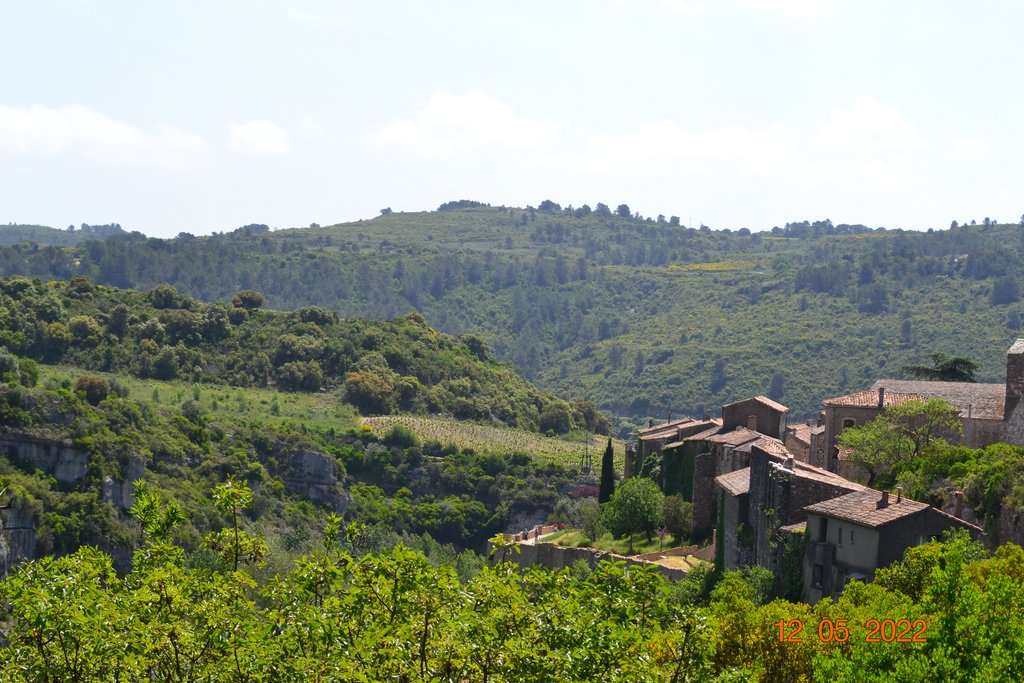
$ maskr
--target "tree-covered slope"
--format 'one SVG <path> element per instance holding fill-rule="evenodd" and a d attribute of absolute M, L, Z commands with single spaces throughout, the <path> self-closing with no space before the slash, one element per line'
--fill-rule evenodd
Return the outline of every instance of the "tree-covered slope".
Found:
<path fill-rule="evenodd" d="M 263 296 L 251 290 L 242 290 L 229 305 L 200 303 L 163 284 L 146 293 L 94 285 L 80 277 L 69 282 L 34 283 L 23 277 L 0 279 L 0 344 L 13 353 L 49 363 L 64 363 L 95 370 L 146 377 L 258 387 L 274 386 L 283 391 L 337 390 L 338 398 L 356 406 L 365 414 L 412 412 L 449 415 L 457 418 L 493 421 L 523 429 L 565 432 L 575 426 L 597 428 L 600 420 L 593 408 L 579 403 L 571 406 L 532 386 L 512 369 L 495 361 L 486 343 L 476 336 L 453 337 L 433 331 L 416 312 L 388 321 L 348 320 L 320 307 L 306 306 L 289 313 L 261 310 Z"/>
<path fill-rule="evenodd" d="M 803 222 L 761 233 L 690 229 L 669 221 L 642 219 L 623 211 L 562 208 L 548 201 L 533 209 L 479 206 L 464 201 L 430 213 L 386 214 L 372 220 L 320 228 L 275 231 L 248 229 L 220 235 L 157 240 L 132 234 L 70 248 L 16 246 L 0 249 L 0 271 L 50 279 L 85 275 L 103 283 L 149 289 L 167 281 L 191 296 L 226 302 L 241 288 L 259 289 L 274 308 L 320 305 L 348 316 L 393 316 L 419 310 L 432 326 L 453 334 L 480 334 L 499 359 L 510 361 L 541 386 L 565 396 L 584 396 L 617 414 L 634 416 L 697 413 L 750 394 L 767 393 L 792 407 L 798 417 L 816 414 L 822 398 L 868 386 L 876 377 L 899 375 L 902 365 L 923 363 L 934 350 L 977 360 L 980 381 L 1001 381 L 1008 344 L 1019 334 L 1024 313 L 1018 276 L 1024 266 L 1021 225 L 965 226 L 925 233 Z"/>

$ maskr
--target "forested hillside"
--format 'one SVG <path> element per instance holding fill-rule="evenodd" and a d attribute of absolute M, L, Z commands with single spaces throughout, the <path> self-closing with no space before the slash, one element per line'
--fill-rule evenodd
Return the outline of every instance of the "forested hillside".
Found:
<path fill-rule="evenodd" d="M 1024 231 L 1019 225 L 973 225 L 920 233 L 833 224 L 829 221 L 791 223 L 764 233 L 685 228 L 675 218 L 641 219 L 625 207 L 563 208 L 547 200 L 534 209 L 493 208 L 473 202 L 453 202 L 432 213 L 386 213 L 372 220 L 326 227 L 269 232 L 262 225 L 204 238 L 183 234 L 173 240 L 148 239 L 136 233 L 66 248 L 20 245 L 0 249 L 0 272 L 51 280 L 83 275 L 105 284 L 151 289 L 166 281 L 188 296 L 227 302 L 242 288 L 262 291 L 269 306 L 286 309 L 317 305 L 350 316 L 388 317 L 418 310 L 433 327 L 455 334 L 479 333 L 499 359 L 511 361 L 541 386 L 567 397 L 583 396 L 620 415 L 642 416 L 701 412 L 741 397 L 763 392 L 791 406 L 798 417 L 816 414 L 821 398 L 868 386 L 878 376 L 899 376 L 902 365 L 923 362 L 934 350 L 978 361 L 978 380 L 1002 381 L 1006 348 L 1020 332 L 1024 306 L 1019 299 Z"/>
<path fill-rule="evenodd" d="M 524 429 L 564 433 L 575 427 L 607 432 L 607 424 L 590 405 L 579 401 L 571 405 L 536 389 L 513 370 L 495 361 L 486 343 L 472 334 L 455 338 L 434 331 L 415 313 L 384 322 L 340 318 L 335 312 L 309 305 L 288 313 L 262 310 L 263 296 L 252 289 L 237 292 L 230 305 L 205 304 L 180 294 L 170 285 L 159 285 L 147 293 L 92 285 L 86 277 L 43 284 L 18 276 L 0 280 L 0 347 L 44 363 L 63 363 L 110 373 L 127 373 L 141 378 L 172 379 L 246 387 L 274 387 L 283 391 L 338 390 L 338 399 L 355 405 L 363 414 L 387 414 L 401 411 L 449 415 L 461 419 L 486 420 Z"/>
<path fill-rule="evenodd" d="M 113 235 L 126 234 L 119 224 L 113 224 L 95 225 L 83 224 L 78 228 L 71 226 L 64 230 L 60 230 L 45 226 L 12 224 L 0 225 L 0 244 L 8 244 L 31 243 L 58 246 L 67 246 L 76 245 L 88 240 L 100 240 Z"/>

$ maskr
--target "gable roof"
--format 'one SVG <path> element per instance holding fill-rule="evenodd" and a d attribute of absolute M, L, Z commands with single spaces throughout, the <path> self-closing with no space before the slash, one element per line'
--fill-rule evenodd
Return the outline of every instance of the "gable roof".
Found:
<path fill-rule="evenodd" d="M 877 392 L 880 387 L 884 387 L 887 395 L 891 391 L 917 394 L 928 399 L 935 398 L 944 400 L 960 410 L 962 417 L 967 417 L 970 412 L 972 418 L 990 420 L 1003 420 L 1006 389 L 1006 384 L 959 382 L 945 382 L 910 380 L 878 379 L 872 387 L 877 399 Z"/>
<path fill-rule="evenodd" d="M 707 442 L 735 446 L 745 444 L 752 441 L 755 441 L 763 436 L 759 433 L 746 427 L 738 427 L 728 432 L 721 433 L 710 436 L 705 439 Z"/>
<path fill-rule="evenodd" d="M 920 513 L 930 508 L 928 504 L 905 498 L 897 500 L 896 496 L 890 495 L 888 504 L 880 509 L 878 505 L 883 493 L 869 488 L 859 491 L 804 507 L 805 512 L 842 520 L 870 528 L 878 528 L 903 518 Z"/>
<path fill-rule="evenodd" d="M 789 408 L 763 395 L 759 395 L 752 398 L 749 398 L 723 405 L 723 409 L 752 401 L 758 402 L 778 412 L 785 413 L 789 412 Z"/>

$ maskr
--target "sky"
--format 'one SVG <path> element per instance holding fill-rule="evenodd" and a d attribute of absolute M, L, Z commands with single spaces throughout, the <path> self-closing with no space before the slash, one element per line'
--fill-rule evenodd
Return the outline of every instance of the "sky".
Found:
<path fill-rule="evenodd" d="M 818 220 L 908 229 L 946 228 L 952 220 L 1017 222 L 1024 211 L 1024 104 L 1019 46 L 1024 4 L 1015 0 L 557 0 L 190 1 L 38 0 L 0 3 L 0 222 L 66 226 L 114 222 L 153 236 L 207 234 L 257 222 L 280 228 L 371 219 L 382 210 L 426 211 L 455 198 L 522 208 L 549 199 L 564 205 L 626 204 L 644 216 L 680 216 L 685 225 L 762 230 L 791 221 Z"/>

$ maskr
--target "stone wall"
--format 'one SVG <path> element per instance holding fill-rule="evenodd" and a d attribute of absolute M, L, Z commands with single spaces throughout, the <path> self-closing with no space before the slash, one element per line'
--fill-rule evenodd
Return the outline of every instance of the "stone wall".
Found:
<path fill-rule="evenodd" d="M 513 550 L 509 550 L 504 559 L 515 563 L 522 568 L 538 565 L 557 571 L 569 567 L 582 560 L 592 568 L 597 566 L 602 560 L 617 561 L 625 561 L 628 566 L 645 564 L 653 567 L 661 574 L 672 581 L 684 578 L 687 572 L 681 569 L 668 567 L 589 548 L 578 548 L 562 547 L 552 543 L 539 543 L 534 545 L 522 544 L 516 546 L 521 550 L 518 554 Z M 493 547 L 489 544 L 486 552 L 490 553 Z M 494 557 L 500 560 L 501 550 Z"/>
<path fill-rule="evenodd" d="M 693 472 L 691 538 L 696 541 L 700 541 L 709 537 L 716 524 L 716 500 L 717 494 L 714 482 L 717 467 L 715 455 L 709 451 L 694 456 Z"/>

